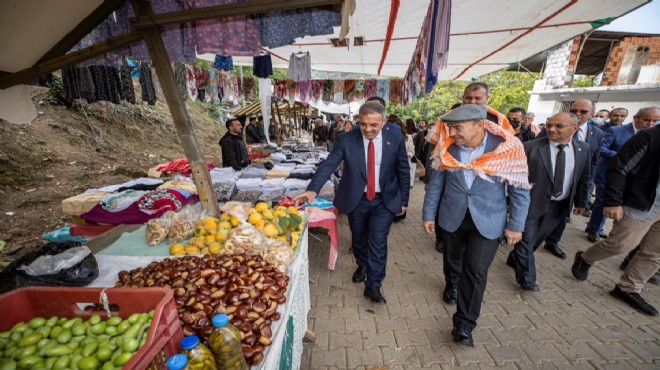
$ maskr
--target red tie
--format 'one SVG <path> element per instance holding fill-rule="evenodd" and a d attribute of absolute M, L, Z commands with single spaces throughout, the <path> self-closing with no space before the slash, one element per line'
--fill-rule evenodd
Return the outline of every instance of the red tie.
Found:
<path fill-rule="evenodd" d="M 371 201 L 375 198 L 376 194 L 375 161 L 375 152 L 373 140 L 370 140 L 368 146 L 367 175 L 367 199 Z"/>

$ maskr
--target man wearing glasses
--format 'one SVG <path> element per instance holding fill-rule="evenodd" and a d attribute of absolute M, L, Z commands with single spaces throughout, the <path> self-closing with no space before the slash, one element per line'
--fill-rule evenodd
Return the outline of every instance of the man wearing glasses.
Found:
<path fill-rule="evenodd" d="M 578 100 L 571 105 L 569 112 L 576 115 L 578 119 L 578 129 L 574 135 L 572 140 L 578 140 L 589 144 L 591 153 L 591 162 L 589 168 L 589 182 L 587 200 L 589 201 L 594 188 L 594 182 L 597 165 L 599 158 L 600 149 L 604 134 L 599 128 L 589 122 L 594 116 L 595 111 L 593 103 L 588 100 Z M 566 254 L 559 246 L 559 242 L 566 226 L 566 219 L 564 219 L 546 239 L 544 247 L 557 257 L 563 259 L 567 258 Z M 590 217 L 591 213 L 588 209 L 582 214 L 586 217 Z M 544 132 L 538 136 L 546 136 Z"/>

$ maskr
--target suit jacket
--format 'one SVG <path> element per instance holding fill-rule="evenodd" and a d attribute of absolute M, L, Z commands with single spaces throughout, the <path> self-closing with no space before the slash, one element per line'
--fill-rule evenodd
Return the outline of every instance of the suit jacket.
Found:
<path fill-rule="evenodd" d="M 587 127 L 587 135 L 585 141 L 590 147 L 591 154 L 590 173 L 590 183 L 594 182 L 597 166 L 599 159 L 600 155 L 600 150 L 603 139 L 604 134 L 602 130 L 590 123 L 590 121 L 586 123 Z M 547 136 L 545 129 L 539 134 L 539 138 Z M 576 139 L 577 137 L 577 132 L 573 138 Z"/>
<path fill-rule="evenodd" d="M 341 162 L 344 162 L 343 174 L 336 191 L 334 202 L 335 207 L 342 213 L 350 213 L 356 208 L 364 193 L 367 182 L 367 166 L 362 134 L 360 130 L 352 130 L 339 136 L 335 139 L 333 152 L 319 166 L 307 189 L 318 193 L 324 184 L 336 170 Z M 387 208 L 395 214 L 401 213 L 403 207 L 407 207 L 409 198 L 410 184 L 410 172 L 404 137 L 395 131 L 383 129 L 382 134 L 383 145 L 379 181 L 382 200 Z"/>
<path fill-rule="evenodd" d="M 471 188 L 468 189 L 462 171 L 444 170 L 446 171 L 432 170 L 428 189 L 424 198 L 423 221 L 433 221 L 436 216 L 436 210 L 440 207 L 437 217 L 438 224 L 446 231 L 453 232 L 459 228 L 468 210 L 480 234 L 489 239 L 496 239 L 502 236 L 505 228 L 514 231 L 523 231 L 530 201 L 529 190 L 509 186 L 501 182 L 498 177 L 492 176 L 492 183 L 477 176 Z M 489 135 L 486 144 L 485 153 L 493 151 L 504 139 L 495 135 Z M 448 149 L 453 158 L 460 158 L 460 148 L 453 143 Z M 509 219 L 507 221 L 507 191 L 510 198 L 511 210 Z"/>
<path fill-rule="evenodd" d="M 531 198 L 530 207 L 528 213 L 528 219 L 537 219 L 543 217 L 549 209 L 553 188 L 554 170 L 552 165 L 549 139 L 545 137 L 529 141 L 524 143 L 525 152 L 527 156 L 529 171 L 529 181 L 533 186 L 531 193 Z M 572 142 L 575 160 L 573 177 L 569 197 L 569 204 L 573 204 L 575 207 L 582 208 L 586 207 L 588 196 L 587 198 L 591 153 L 589 145 L 574 138 Z M 569 205 L 566 210 L 567 215 L 571 208 Z"/>
<path fill-rule="evenodd" d="M 600 151 L 600 155 L 595 176 L 595 183 L 599 185 L 604 185 L 606 174 L 612 160 L 618 152 L 620 147 L 634 135 L 634 128 L 632 123 L 619 126 L 613 126 L 605 131 Z"/>

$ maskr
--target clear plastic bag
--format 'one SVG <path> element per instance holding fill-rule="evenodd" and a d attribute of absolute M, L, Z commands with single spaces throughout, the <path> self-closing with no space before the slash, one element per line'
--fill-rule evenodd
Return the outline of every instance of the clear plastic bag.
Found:
<path fill-rule="evenodd" d="M 234 255 L 247 254 L 252 255 L 259 254 L 259 252 L 267 242 L 268 240 L 262 232 L 254 227 L 248 222 L 233 229 L 228 233 L 228 237 L 224 245 L 224 254 Z"/>
<path fill-rule="evenodd" d="M 147 241 L 149 245 L 155 245 L 159 244 L 164 241 L 167 237 L 170 229 L 174 222 L 168 218 L 162 217 L 160 218 L 152 219 L 147 222 L 146 228 L 145 232 Z"/>
<path fill-rule="evenodd" d="M 28 265 L 23 265 L 17 268 L 18 270 L 23 271 L 28 275 L 34 276 L 53 275 L 70 268 L 78 264 L 90 254 L 91 254 L 91 250 L 86 246 L 80 246 L 68 249 L 60 253 L 52 255 L 43 255 L 38 257 Z"/>
<path fill-rule="evenodd" d="M 200 203 L 193 205 L 189 205 L 185 207 L 178 212 L 167 212 L 163 217 L 167 216 L 167 218 L 172 219 L 172 224 L 167 235 L 169 244 L 174 244 L 192 237 L 195 230 L 195 223 L 198 221 L 203 219 L 206 214 Z"/>
<path fill-rule="evenodd" d="M 249 210 L 252 206 L 252 203 L 233 201 L 229 201 L 223 205 L 220 209 L 223 212 L 225 212 L 238 219 L 242 224 L 246 223 L 247 219 L 249 215 Z"/>
<path fill-rule="evenodd" d="M 295 257 L 295 253 L 287 243 L 281 240 L 268 239 L 260 253 L 261 257 L 268 263 L 277 267 L 281 271 L 285 272 L 291 262 Z"/>

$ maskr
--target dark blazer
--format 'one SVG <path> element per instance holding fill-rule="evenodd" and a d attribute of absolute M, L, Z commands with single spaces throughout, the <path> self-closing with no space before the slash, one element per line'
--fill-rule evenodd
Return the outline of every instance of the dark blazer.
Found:
<path fill-rule="evenodd" d="M 587 122 L 587 136 L 585 141 L 590 147 L 591 154 L 590 175 L 590 183 L 594 182 L 599 156 L 601 146 L 604 134 L 602 130 Z M 539 138 L 547 136 L 545 129 L 539 133 Z M 576 139 L 577 137 L 577 132 L 573 138 Z"/>
<path fill-rule="evenodd" d="M 660 175 L 660 124 L 655 127 L 641 131 L 628 140 L 620 149 L 617 155 L 613 160 L 606 175 L 606 183 L 604 205 L 607 207 L 624 205 L 639 210 L 647 212 L 652 208 L 656 197 L 656 190 Z"/>
<path fill-rule="evenodd" d="M 528 219 L 537 219 L 543 217 L 549 209 L 552 194 L 553 184 L 553 171 L 552 162 L 550 156 L 550 143 L 548 138 L 546 136 L 523 143 L 527 157 L 529 170 L 529 181 L 532 186 L 530 207 L 528 213 Z M 574 138 L 572 142 L 574 153 L 575 162 L 574 173 L 569 199 L 569 203 L 579 208 L 585 208 L 587 203 L 588 184 L 591 156 L 591 152 L 589 146 L 583 142 Z M 571 207 L 567 207 L 567 214 Z"/>
<path fill-rule="evenodd" d="M 600 156 L 595 176 L 595 183 L 599 185 L 605 185 L 605 176 L 612 160 L 618 152 L 620 147 L 634 135 L 634 128 L 632 123 L 619 126 L 614 126 L 605 130 L 605 132 L 600 151 Z"/>
<path fill-rule="evenodd" d="M 362 134 L 360 130 L 352 130 L 339 136 L 335 139 L 333 152 L 319 166 L 307 189 L 318 193 L 324 184 L 336 170 L 341 162 L 344 162 L 343 175 L 336 190 L 334 205 L 342 213 L 350 213 L 356 208 L 364 193 L 367 182 L 366 161 Z M 382 129 L 382 136 L 383 145 L 379 179 L 382 199 L 386 207 L 395 214 L 401 213 L 403 207 L 407 207 L 409 198 L 410 182 L 410 175 L 409 164 L 403 135 L 398 131 Z"/>
<path fill-rule="evenodd" d="M 247 144 L 256 144 L 260 143 L 260 138 L 259 131 L 256 125 L 250 124 L 248 124 L 245 129 L 246 136 L 246 140 Z"/>
<path fill-rule="evenodd" d="M 243 137 L 239 135 L 233 135 L 227 132 L 219 142 L 221 148 L 223 167 L 231 167 L 238 172 L 242 168 L 247 167 L 249 163 L 249 157 L 246 145 L 243 140 Z"/>

